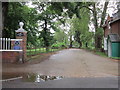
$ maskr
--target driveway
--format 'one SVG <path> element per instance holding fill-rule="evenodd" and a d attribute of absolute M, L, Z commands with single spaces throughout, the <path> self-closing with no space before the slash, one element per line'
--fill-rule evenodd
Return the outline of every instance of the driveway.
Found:
<path fill-rule="evenodd" d="M 61 51 L 60 51 L 53 55 L 48 59 L 43 61 L 40 63 L 29 65 L 16 65 L 15 67 L 5 66 L 7 67 L 3 68 L 3 72 L 23 72 L 34 73 L 46 75 L 60 76 L 71 77 L 103 77 L 114 76 L 118 76 L 118 62 L 117 62 L 106 57 L 102 57 L 94 54 L 90 52 L 86 51 L 82 49 L 66 49 Z M 39 57 L 37 57 L 37 60 L 39 60 Z"/>
<path fill-rule="evenodd" d="M 3 66 L 3 76 L 6 78 L 2 81 L 3 87 L 4 88 L 47 88 L 118 88 L 118 62 L 114 60 L 96 55 L 90 52 L 86 51 L 82 49 L 67 49 L 58 52 L 50 57 L 50 58 L 45 60 L 40 63 L 34 64 L 25 64 L 7 65 Z M 41 58 L 39 57 L 38 57 L 34 60 L 38 60 Z"/>

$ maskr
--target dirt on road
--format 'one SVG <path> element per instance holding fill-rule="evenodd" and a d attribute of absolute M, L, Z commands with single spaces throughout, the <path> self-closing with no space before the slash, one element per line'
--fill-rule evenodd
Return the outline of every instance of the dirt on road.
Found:
<path fill-rule="evenodd" d="M 59 51 L 56 53 L 51 55 L 51 54 L 46 55 L 41 55 L 36 57 L 30 61 L 24 64 L 3 64 L 3 73 L 5 75 L 4 73 L 35 73 L 45 75 L 57 76 L 74 77 L 103 77 L 114 76 L 118 76 L 118 62 L 115 61 L 108 58 L 102 57 L 94 54 L 90 52 L 86 51 L 82 49 L 66 49 L 64 50 Z M 43 58 L 42 61 L 42 63 L 40 59 L 41 57 Z"/>

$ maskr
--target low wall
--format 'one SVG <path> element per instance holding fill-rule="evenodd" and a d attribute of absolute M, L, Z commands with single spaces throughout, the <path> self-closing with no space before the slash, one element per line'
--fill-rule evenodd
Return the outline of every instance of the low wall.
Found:
<path fill-rule="evenodd" d="M 22 55 L 22 51 L 18 50 L 19 51 L 15 50 L 11 50 L 9 51 L 0 51 L 1 54 L 2 52 L 2 62 L 5 63 L 16 63 L 21 59 L 19 58 L 23 58 Z"/>

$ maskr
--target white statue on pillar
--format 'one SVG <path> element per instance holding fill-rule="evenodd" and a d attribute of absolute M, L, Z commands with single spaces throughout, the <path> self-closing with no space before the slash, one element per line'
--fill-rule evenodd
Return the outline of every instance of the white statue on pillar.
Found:
<path fill-rule="evenodd" d="M 17 29 L 16 32 L 28 32 L 23 29 L 24 23 L 23 22 L 19 22 L 20 29 L 19 27 L 18 31 Z"/>
<path fill-rule="evenodd" d="M 24 23 L 22 22 L 20 22 L 19 25 L 22 30 L 23 28 Z"/>

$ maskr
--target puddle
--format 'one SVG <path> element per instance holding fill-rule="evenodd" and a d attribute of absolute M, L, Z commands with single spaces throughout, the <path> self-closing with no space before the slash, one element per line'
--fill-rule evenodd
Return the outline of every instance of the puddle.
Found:
<path fill-rule="evenodd" d="M 50 76 L 37 74 L 31 73 L 26 73 L 28 74 L 24 73 L 3 73 L 2 76 L 2 81 L 13 81 L 19 79 L 20 79 L 25 82 L 43 82 L 51 80 L 59 80 L 63 78 L 63 76 Z M 20 78 L 21 77 L 23 78 Z"/>
<path fill-rule="evenodd" d="M 50 76 L 42 75 L 36 74 L 38 75 L 34 74 L 28 74 L 26 78 L 22 78 L 26 81 L 29 82 L 39 82 L 51 80 L 58 80 L 64 78 L 61 76 Z"/>

